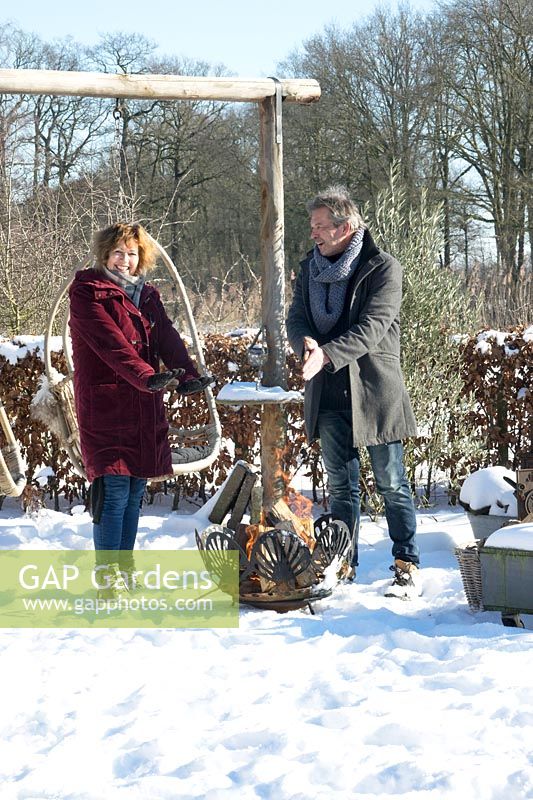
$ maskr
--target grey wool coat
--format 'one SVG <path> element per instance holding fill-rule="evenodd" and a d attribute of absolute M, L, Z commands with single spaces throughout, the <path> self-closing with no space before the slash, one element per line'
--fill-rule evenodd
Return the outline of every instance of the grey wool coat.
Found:
<path fill-rule="evenodd" d="M 416 435 L 416 423 L 404 382 L 400 362 L 400 338 L 399 315 L 402 296 L 402 268 L 392 256 L 376 247 L 369 233 L 365 231 L 359 264 L 349 286 L 344 308 L 349 314 L 349 323 L 346 330 L 333 338 L 328 334 L 320 335 L 313 322 L 309 294 L 309 266 L 313 251 L 301 262 L 287 319 L 288 338 L 295 353 L 302 358 L 304 335 L 316 339 L 332 362 L 327 368 L 333 372 L 348 366 L 350 388 L 354 446 L 358 447 L 392 442 Z M 324 380 L 323 369 L 305 385 L 304 416 L 307 439 L 312 442 L 318 436 L 317 421 Z"/>

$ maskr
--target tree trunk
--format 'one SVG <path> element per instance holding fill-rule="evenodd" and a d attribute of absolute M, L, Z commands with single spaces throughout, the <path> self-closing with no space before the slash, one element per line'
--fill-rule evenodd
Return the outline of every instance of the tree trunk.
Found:
<path fill-rule="evenodd" d="M 267 348 L 267 357 L 263 373 L 263 385 L 268 386 L 280 386 L 286 390 L 285 276 L 284 271 L 284 215 L 282 157 L 281 106 L 277 107 L 275 97 L 266 99 L 260 103 L 260 125 L 261 227 L 262 291 L 262 322 Z M 269 509 L 284 495 L 285 481 L 282 468 L 282 459 L 286 438 L 286 419 L 283 404 L 265 404 L 262 409 L 261 424 L 261 459 L 264 509 Z"/>

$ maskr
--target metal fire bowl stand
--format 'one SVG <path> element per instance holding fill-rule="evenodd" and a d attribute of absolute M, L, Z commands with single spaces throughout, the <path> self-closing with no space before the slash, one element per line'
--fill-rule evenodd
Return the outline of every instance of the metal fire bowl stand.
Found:
<path fill-rule="evenodd" d="M 295 590 L 294 593 L 285 593 L 282 595 L 277 595 L 273 593 L 251 592 L 246 592 L 241 590 L 239 597 L 241 603 L 258 609 L 271 610 L 282 613 L 307 607 L 314 614 L 312 603 L 332 595 L 332 588 L 309 587 L 301 590 Z"/>
<path fill-rule="evenodd" d="M 324 580 L 325 570 L 337 559 L 347 559 L 351 551 L 351 539 L 347 526 L 339 520 L 331 520 L 330 515 L 325 515 L 314 522 L 315 544 L 312 552 L 294 532 L 277 529 L 271 529 L 264 532 L 255 543 L 249 558 L 235 539 L 233 530 L 216 524 L 209 526 L 201 535 L 196 532 L 196 542 L 207 569 L 214 574 L 224 576 L 227 551 L 237 551 L 239 555 L 240 570 L 239 587 L 239 599 L 243 604 L 260 609 L 273 610 L 281 613 L 306 607 L 313 613 L 312 603 L 331 595 L 333 586 Z M 269 591 L 261 591 L 259 578 L 269 583 Z M 303 578 L 310 583 L 297 587 L 297 580 Z"/>

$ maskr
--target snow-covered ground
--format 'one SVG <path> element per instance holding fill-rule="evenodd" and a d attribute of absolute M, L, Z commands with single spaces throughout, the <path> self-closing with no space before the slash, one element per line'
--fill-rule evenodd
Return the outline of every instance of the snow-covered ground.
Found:
<path fill-rule="evenodd" d="M 453 547 L 473 539 L 465 511 L 444 506 L 418 513 L 424 596 L 410 603 L 382 597 L 389 578 L 390 543 L 384 522 L 363 518 L 357 583 L 338 586 L 332 596 L 315 604 L 315 616 L 305 609 L 284 614 L 241 608 L 239 629 L 0 629 L 2 702 L 0 717 L 0 800 L 190 800 L 340 800 L 400 797 L 410 800 L 526 800 L 533 797 L 533 616 L 522 616 L 526 629 L 503 628 L 499 613 L 469 611 Z M 46 509 L 24 516 L 16 501 L 7 500 L 0 512 L 0 549 L 92 549 L 91 520 L 81 507 L 64 514 Z M 183 509 L 177 515 L 161 504 L 143 508 L 138 547 L 154 549 L 195 549 L 193 530 L 206 525 L 207 507 Z M 474 480 L 464 498 L 471 510 L 489 506 L 492 514 L 512 516 L 509 484 L 502 485 L 499 497 L 485 497 L 486 481 Z M 20 344 L 0 343 L 0 352 L 12 362 L 42 344 L 42 337 L 19 337 Z M 523 547 L 528 531 L 516 531 Z"/>
<path fill-rule="evenodd" d="M 389 579 L 390 545 L 384 521 L 362 520 L 360 566 L 356 584 L 340 585 L 329 598 L 315 604 L 315 616 L 303 609 L 285 614 L 242 608 L 239 629 L 175 630 L 1 630 L 0 797 L 4 800 L 81 800 L 185 798 L 253 800 L 380 798 L 510 800 L 533 798 L 533 617 L 524 616 L 526 630 L 503 627 L 498 612 L 470 612 L 463 591 L 453 546 L 473 538 L 464 510 L 445 507 L 418 512 L 424 595 L 413 603 L 383 598 L 382 591 Z M 0 516 L 0 548 L 92 548 L 90 517 L 79 508 L 72 515 L 46 510 L 24 517 L 14 501 L 6 501 Z M 160 505 L 144 507 L 138 541 L 141 548 L 194 548 L 193 528 L 206 509 L 193 518 Z"/>

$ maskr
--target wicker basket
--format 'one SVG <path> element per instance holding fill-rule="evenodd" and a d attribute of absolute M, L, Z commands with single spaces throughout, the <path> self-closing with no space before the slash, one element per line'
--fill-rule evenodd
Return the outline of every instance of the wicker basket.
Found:
<path fill-rule="evenodd" d="M 456 557 L 458 561 L 464 590 L 470 610 L 477 611 L 483 610 L 482 597 L 481 568 L 479 548 L 484 542 L 484 540 L 477 540 L 474 542 L 470 542 L 462 546 L 457 546 L 454 551 Z"/>

